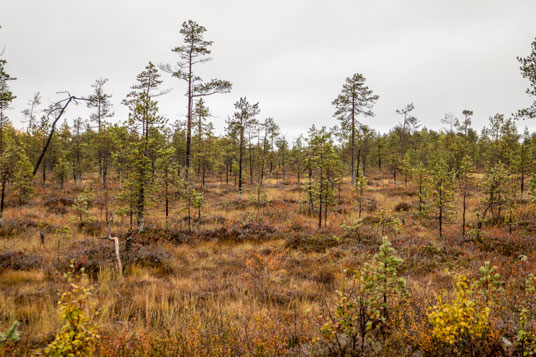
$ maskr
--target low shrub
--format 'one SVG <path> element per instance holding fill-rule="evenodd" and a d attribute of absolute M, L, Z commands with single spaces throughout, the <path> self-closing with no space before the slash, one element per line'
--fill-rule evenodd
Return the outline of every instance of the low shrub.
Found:
<path fill-rule="evenodd" d="M 93 288 L 83 286 L 79 283 L 80 277 L 74 275 L 74 267 L 71 263 L 71 270 L 65 276 L 69 285 L 61 294 L 59 300 L 60 314 L 64 323 L 52 342 L 45 349 L 44 354 L 48 356 L 72 356 L 81 355 L 90 356 L 94 354 L 99 337 L 95 323 L 92 321 L 92 317 L 86 310 L 92 310 L 88 300 L 92 294 Z"/>
<path fill-rule="evenodd" d="M 27 254 L 23 252 L 19 251 L 12 251 L 0 253 L 0 272 L 1 272 L 7 269 L 16 270 L 30 270 L 38 268 L 42 266 L 44 260 L 42 256 L 38 254 Z"/>
<path fill-rule="evenodd" d="M 405 202 L 401 202 L 397 204 L 394 209 L 396 212 L 407 211 L 409 211 L 411 207 L 411 205 L 409 203 Z"/>
<path fill-rule="evenodd" d="M 339 245 L 341 241 L 339 238 L 329 233 L 325 233 L 307 234 L 298 234 L 290 236 L 286 241 L 285 247 L 293 249 L 299 249 L 308 252 L 317 252 L 321 253 L 326 251 L 326 249 Z"/>
<path fill-rule="evenodd" d="M 34 228 L 40 226 L 37 222 L 32 219 L 27 217 L 21 218 L 11 218 L 3 219 L 0 228 L 0 237 L 10 237 L 18 235 L 24 232 L 29 228 Z"/>
<path fill-rule="evenodd" d="M 59 270 L 68 270 L 70 260 L 74 262 L 75 269 L 83 269 L 89 274 L 93 276 L 105 265 L 115 266 L 116 262 L 115 250 L 113 244 L 107 241 L 95 240 L 97 241 L 85 241 L 77 242 L 72 245 L 66 258 L 60 263 Z M 121 242 L 121 258 L 124 269 L 131 265 L 135 264 L 141 266 L 160 269 L 164 273 L 170 273 L 170 261 L 171 255 L 164 249 L 154 245 L 144 245 L 136 243 L 131 243 L 127 251 L 125 244 Z"/>
<path fill-rule="evenodd" d="M 71 207 L 75 201 L 71 198 L 65 197 L 59 197 L 55 196 L 44 200 L 43 204 L 45 207 L 62 206 Z"/>

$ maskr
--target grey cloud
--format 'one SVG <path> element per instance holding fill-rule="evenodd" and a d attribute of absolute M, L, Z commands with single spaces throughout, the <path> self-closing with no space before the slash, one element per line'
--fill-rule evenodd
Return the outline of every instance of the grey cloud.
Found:
<path fill-rule="evenodd" d="M 260 102 L 261 118 L 273 116 L 286 133 L 305 132 L 311 124 L 331 126 L 335 124 L 331 102 L 338 93 L 345 78 L 356 72 L 363 73 L 372 89 L 381 96 L 375 108 L 376 118 L 364 120 L 377 130 L 388 131 L 398 120 L 395 110 L 410 102 L 415 102 L 416 114 L 426 127 L 439 128 L 441 116 L 448 111 L 458 114 L 465 108 L 475 111 L 474 126 L 480 129 L 495 112 L 509 114 L 531 103 L 524 91 L 528 84 L 520 75 L 516 56 L 526 55 L 536 34 L 536 2 L 527 0 L 513 2 L 476 0 L 472 1 L 304 1 L 203 1 L 189 2 L 167 1 L 92 1 L 54 0 L 46 1 L 0 0 L 2 11 L 0 15 L 0 45 L 5 45 L 9 72 L 19 79 L 11 85 L 17 97 L 9 114 L 16 126 L 20 126 L 20 113 L 35 91 L 41 91 L 45 100 L 57 100 L 56 91 L 69 90 L 78 95 L 89 93 L 91 84 L 98 77 L 109 77 L 108 91 L 112 93 L 117 121 L 126 119 L 127 111 L 120 103 L 149 59 L 155 63 L 173 63 L 175 59 L 170 49 L 181 42 L 178 30 L 182 21 L 192 18 L 207 28 L 206 38 L 214 41 L 212 62 L 199 67 L 200 73 L 206 78 L 216 77 L 231 80 L 235 86 L 231 94 L 211 97 L 207 101 L 213 112 L 216 127 L 221 133 L 227 115 L 232 114 L 234 102 L 241 96 Z M 173 120 L 185 115 L 184 85 L 163 73 L 165 87 L 174 90 L 160 100 L 161 112 Z M 80 107 L 68 114 L 87 116 L 87 109 Z M 536 128 L 532 121 L 520 124 Z"/>

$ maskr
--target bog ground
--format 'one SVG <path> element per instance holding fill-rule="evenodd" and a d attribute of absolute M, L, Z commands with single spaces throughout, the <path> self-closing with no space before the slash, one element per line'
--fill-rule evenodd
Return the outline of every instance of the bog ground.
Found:
<path fill-rule="evenodd" d="M 344 182 L 336 206 L 329 209 L 327 227 L 318 230 L 316 216 L 308 214 L 306 194 L 293 178 L 286 183 L 273 179 L 268 180 L 263 200 L 258 202 L 255 188 L 248 188 L 240 201 L 234 185 L 208 181 L 203 190 L 208 203 L 188 232 L 183 202 L 175 202 L 170 209 L 174 213 L 166 230 L 163 210 L 153 206 L 149 211 L 146 231 L 140 234 L 128 231 L 128 217 L 115 219 L 111 232 L 120 237 L 124 275 L 119 278 L 112 242 L 100 239 L 108 234 L 100 191 L 89 204 L 88 216 L 94 218 L 80 225 L 71 206 L 84 187 L 96 186 L 97 177 L 75 185 L 70 183 L 64 188 L 38 188 L 37 199 L 21 207 L 9 199 L 1 234 L 0 314 L 4 328 L 19 320 L 20 341 L 2 346 L 5 352 L 22 354 L 42 350 L 52 341 L 64 322 L 58 313 L 59 293 L 73 289 L 63 274 L 69 271 L 85 272 L 75 283 L 92 289 L 82 308 L 98 331 L 97 352 L 103 355 L 140 354 L 147 355 L 329 355 L 340 352 L 336 339 L 324 330 L 331 325 L 343 345 L 348 343 L 353 328 L 359 336 L 359 327 L 352 322 L 337 331 L 344 322 L 340 310 L 356 318 L 360 313 L 351 305 L 361 280 L 353 278 L 353 271 L 361 271 L 379 250 L 383 230 L 402 261 L 398 274 L 407 281 L 407 295 L 388 295 L 388 322 L 385 332 L 373 325 L 367 329 L 363 353 L 415 355 L 442 347 L 434 331 L 437 325 L 430 316 L 441 294 L 446 302 L 456 299 L 455 282 L 463 274 L 470 284 L 483 278 L 479 268 L 489 261 L 503 281 L 492 293 L 493 304 L 487 304 L 474 292 L 465 297 L 472 308 L 459 306 L 454 302 L 448 307 L 463 316 L 446 318 L 446 324 L 469 324 L 463 337 L 490 353 L 511 353 L 520 331 L 520 314 L 532 293 L 526 291 L 525 282 L 534 270 L 534 212 L 529 203 L 522 203 L 517 210 L 522 223 L 510 234 L 506 225 L 483 227 L 483 239 L 463 238 L 460 233 L 460 214 L 455 215 L 445 226 L 445 233 L 439 238 L 436 220 L 418 214 L 418 188 L 412 183 L 395 185 L 377 174 L 371 174 L 369 189 L 363 198 L 363 214 L 359 222 L 355 190 Z M 469 194 L 469 217 L 473 217 L 482 197 L 473 187 Z M 481 322 L 489 330 L 478 336 L 471 333 Z M 477 320 L 479 311 L 491 310 L 485 322 Z M 369 296 L 371 316 L 373 322 L 373 297 Z"/>

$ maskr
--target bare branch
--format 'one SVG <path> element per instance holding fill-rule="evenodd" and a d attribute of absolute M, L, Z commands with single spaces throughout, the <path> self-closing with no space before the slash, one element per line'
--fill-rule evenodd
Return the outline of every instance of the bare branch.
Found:
<path fill-rule="evenodd" d="M 65 93 L 69 95 L 69 97 L 61 100 L 57 102 L 53 105 L 53 109 L 50 110 L 47 114 L 47 119 L 51 115 L 59 110 L 59 113 L 54 120 L 51 126 L 51 130 L 48 137 L 47 141 L 41 153 L 35 166 L 33 172 L 34 177 L 39 167 L 48 147 L 50 143 L 55 130 L 55 126 L 64 113 L 70 103 L 73 101 L 77 104 L 77 100 L 87 101 L 88 99 L 73 96 L 67 91 L 57 93 Z M 64 101 L 65 103 L 63 106 L 59 107 Z"/>

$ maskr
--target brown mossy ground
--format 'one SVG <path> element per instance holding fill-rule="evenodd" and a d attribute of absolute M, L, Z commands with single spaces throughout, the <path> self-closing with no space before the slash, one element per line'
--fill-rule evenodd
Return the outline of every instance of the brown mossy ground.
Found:
<path fill-rule="evenodd" d="M 276 179 L 267 180 L 265 187 L 267 200 L 258 203 L 254 186 L 248 188 L 240 201 L 234 186 L 211 181 L 202 189 L 207 202 L 188 233 L 184 203 L 172 198 L 171 216 L 166 229 L 163 207 L 155 204 L 149 207 L 147 232 L 130 235 L 130 248 L 125 248 L 130 218 L 116 216 L 112 232 L 121 237 L 124 277 L 118 278 L 111 242 L 96 238 L 106 234 L 104 194 L 99 189 L 90 210 L 94 223 L 79 226 L 71 204 L 84 187 L 98 187 L 94 178 L 76 186 L 70 182 L 63 190 L 53 186 L 39 188 L 33 201 L 24 206 L 8 205 L 0 232 L 0 329 L 5 330 L 15 320 L 20 321 L 21 340 L 7 349 L 10 353 L 23 355 L 32 350 L 37 351 L 51 341 L 61 325 L 57 307 L 58 293 L 66 284 L 62 276 L 73 259 L 77 268 L 85 267 L 87 283 L 95 287 L 92 299 L 101 336 L 98 352 L 103 355 L 242 355 L 307 355 L 315 352 L 314 343 L 319 335 L 322 313 L 331 302 L 347 268 L 358 269 L 376 253 L 381 242 L 381 228 L 377 223 L 378 209 L 384 209 L 402 222 L 399 232 L 387 227 L 384 232 L 404 261 L 401 274 L 409 281 L 410 305 L 417 321 L 426 321 L 425 311 L 440 293 L 453 290 L 453 272 L 475 277 L 485 260 L 496 266 L 505 283 L 496 325 L 502 336 L 513 341 L 517 328 L 517 300 L 527 275 L 535 270 L 536 251 L 534 241 L 536 222 L 528 203 L 521 204 L 518 211 L 519 223 L 510 235 L 506 226 L 484 227 L 484 241 L 474 241 L 461 236 L 461 217 L 459 213 L 447 224 L 443 238 L 439 239 L 437 224 L 431 217 L 418 217 L 415 186 L 379 178 L 376 172 L 371 179 L 363 213 L 363 224 L 357 228 L 358 212 L 353 192 L 347 182 L 335 195 L 338 203 L 330 208 L 326 227 L 318 230 L 316 217 L 308 214 L 304 193 L 293 178 L 286 184 Z M 474 189 L 468 200 L 468 222 L 472 222 L 480 205 L 481 195 Z M 398 354 L 412 355 L 415 347 L 408 343 Z M 110 189 L 109 197 L 114 197 L 120 189 L 116 185 Z M 461 201 L 457 195 L 456 205 L 461 212 Z"/>

